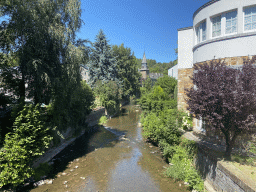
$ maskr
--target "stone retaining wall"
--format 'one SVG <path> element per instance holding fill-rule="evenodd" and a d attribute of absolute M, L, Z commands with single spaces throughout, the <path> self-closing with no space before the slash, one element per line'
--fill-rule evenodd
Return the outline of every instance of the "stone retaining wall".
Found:
<path fill-rule="evenodd" d="M 199 146 L 198 156 L 194 163 L 202 175 L 205 180 L 217 191 L 238 192 L 252 192 L 256 191 L 256 184 L 249 177 L 245 175 L 239 170 L 235 167 L 227 162 L 223 161 L 218 161 L 218 160 L 215 156 L 210 153 L 208 148 L 207 147 Z"/>

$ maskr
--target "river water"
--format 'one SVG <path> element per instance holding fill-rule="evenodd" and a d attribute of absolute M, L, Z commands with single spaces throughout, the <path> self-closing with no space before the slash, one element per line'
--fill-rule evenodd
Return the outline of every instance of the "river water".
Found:
<path fill-rule="evenodd" d="M 143 141 L 142 134 L 142 128 L 138 126 L 141 111 L 135 106 L 129 105 L 124 107 L 122 115 L 109 120 L 106 127 L 100 126 L 95 126 L 92 133 L 83 135 L 60 153 L 53 159 L 54 165 L 54 169 L 52 174 L 47 178 L 54 178 L 53 184 L 42 185 L 30 191 L 50 191 L 54 192 L 61 191 L 69 191 L 94 192 L 98 191 L 121 192 L 144 192 L 170 191 L 174 192 L 183 191 L 188 191 L 184 185 L 169 178 L 166 178 L 163 174 L 164 169 L 168 166 L 163 160 L 157 147 Z"/>

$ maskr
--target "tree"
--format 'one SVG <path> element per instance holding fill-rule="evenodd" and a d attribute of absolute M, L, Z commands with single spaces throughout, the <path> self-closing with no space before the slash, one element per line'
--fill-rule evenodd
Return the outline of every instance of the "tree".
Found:
<path fill-rule="evenodd" d="M 4 146 L 0 153 L 0 187 L 9 184 L 16 186 L 23 182 L 26 179 L 33 175 L 33 170 L 31 166 L 34 159 L 44 153 L 45 148 L 49 148 L 48 147 L 52 138 L 49 134 L 48 129 L 46 128 L 41 120 L 39 105 L 35 106 L 29 105 L 31 106 L 25 106 L 23 110 L 19 114 L 15 121 L 13 128 L 13 133 L 8 133 L 5 139 Z"/>
<path fill-rule="evenodd" d="M 20 77 L 16 81 L 11 78 L 12 75 L 11 66 L 4 71 L 11 71 L 4 78 L 5 85 L 10 85 L 18 95 L 20 102 L 24 101 L 25 96 L 33 99 L 34 103 L 42 103 L 49 104 L 51 100 L 54 117 L 53 123 L 61 129 L 65 129 L 69 126 L 73 125 L 75 119 L 72 119 L 70 114 L 73 108 L 75 96 L 74 96 L 81 87 L 80 65 L 88 61 L 89 49 L 83 44 L 89 41 L 81 40 L 76 41 L 76 33 L 81 26 L 81 9 L 79 0 L 60 0 L 56 1 L 52 0 L 48 1 L 42 0 L 2 0 L 0 10 L 2 16 L 8 16 L 10 19 L 1 23 L 0 34 L 6 38 L 0 38 L 0 45 L 1 51 L 7 55 L 13 55 L 17 56 L 18 73 Z M 0 59 L 1 64 L 3 59 Z M 27 88 L 24 87 L 27 83 Z"/>
<path fill-rule="evenodd" d="M 109 81 L 103 85 L 101 81 L 97 81 L 95 86 L 94 91 L 97 96 L 99 96 L 101 104 L 105 107 L 105 114 L 108 115 L 113 115 L 119 110 L 119 106 L 121 98 L 121 92 L 119 88 L 119 87 L 115 81 Z"/>
<path fill-rule="evenodd" d="M 75 41 L 75 34 L 81 25 L 81 15 L 80 2 L 76 0 L 44 1 L 40 0 L 16 0 L 12 1 L 8 0 L 3 0 L 0 10 L 2 16 L 7 16 L 11 19 L 2 22 L 1 34 L 4 34 L 7 40 L 1 39 L 0 45 L 3 52 L 16 52 L 19 58 L 19 70 L 21 75 L 20 90 L 20 98 L 25 98 L 25 90 L 28 90 L 29 96 L 33 97 L 35 103 L 47 103 L 49 102 L 53 92 L 59 92 L 59 81 L 61 81 L 68 76 L 65 72 L 70 74 L 70 70 L 77 71 L 77 64 L 74 60 L 74 53 L 77 49 L 73 45 Z M 24 89 L 27 82 L 28 88 Z M 77 79 L 78 75 L 73 78 Z M 80 80 L 76 82 L 79 84 Z"/>
<path fill-rule="evenodd" d="M 158 79 L 157 80 L 155 84 L 156 85 L 160 86 L 171 98 L 173 98 L 175 86 L 177 85 L 177 80 L 174 78 L 166 75 L 162 77 L 161 77 Z"/>
<path fill-rule="evenodd" d="M 138 93 L 140 85 L 139 78 L 140 78 L 140 74 L 138 71 L 135 58 L 133 54 L 131 54 L 131 49 L 129 48 L 125 48 L 123 43 L 119 46 L 116 45 L 112 46 L 113 56 L 116 58 L 117 62 L 118 79 L 119 79 L 123 82 L 122 89 L 122 95 L 123 99 L 129 99 L 129 96 L 136 95 L 136 93 Z"/>
<path fill-rule="evenodd" d="M 117 76 L 118 75 L 117 70 L 117 64 L 116 60 L 113 56 L 110 45 L 109 45 L 103 30 L 100 30 L 98 35 L 96 36 L 95 43 L 92 43 L 92 47 L 90 56 L 90 60 L 87 66 L 88 66 L 89 70 L 90 78 L 89 82 L 93 88 L 97 80 L 99 80 L 103 82 L 101 83 L 106 83 L 109 81 L 118 81 Z"/>
<path fill-rule="evenodd" d="M 245 61 L 241 71 L 227 66 L 219 61 L 211 61 L 210 64 L 205 63 L 201 65 L 195 65 L 194 68 L 195 71 L 192 78 L 193 83 L 195 87 L 191 87 L 190 89 L 186 89 L 188 109 L 197 118 L 201 117 L 206 119 L 210 122 L 212 129 L 218 129 L 225 135 L 226 147 L 225 157 L 230 160 L 231 156 L 232 148 L 237 138 L 240 134 L 256 132 L 255 126 L 256 96 L 255 98 L 256 90 L 256 71 L 252 65 L 256 60 L 256 55 L 250 60 Z"/>

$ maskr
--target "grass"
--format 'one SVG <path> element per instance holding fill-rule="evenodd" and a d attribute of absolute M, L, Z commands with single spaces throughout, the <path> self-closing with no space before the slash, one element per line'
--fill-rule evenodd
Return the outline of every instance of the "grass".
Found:
<path fill-rule="evenodd" d="M 233 163 L 231 160 L 231 164 L 240 170 L 250 178 L 256 183 L 256 167 L 254 166 L 247 165 L 238 163 L 233 161 Z"/>

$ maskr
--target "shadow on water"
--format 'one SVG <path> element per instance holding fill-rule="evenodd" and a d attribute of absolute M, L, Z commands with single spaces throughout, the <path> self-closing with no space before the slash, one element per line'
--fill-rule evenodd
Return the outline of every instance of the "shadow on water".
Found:
<path fill-rule="evenodd" d="M 111 148 L 115 146 L 120 141 L 118 140 L 120 136 L 125 135 L 125 132 L 122 132 L 115 129 L 111 129 L 111 131 L 109 131 L 102 126 L 100 125 L 96 125 L 91 128 L 89 132 L 84 134 L 78 138 L 71 144 L 64 149 L 58 154 L 49 161 L 53 163 L 51 173 L 45 178 L 48 179 L 56 179 L 58 174 L 59 173 L 64 171 L 69 168 L 70 162 L 74 162 L 77 159 L 82 157 L 86 157 L 86 155 L 100 148 L 104 148 L 106 147 Z M 34 187 L 31 185 L 26 187 L 18 188 L 17 191 L 30 191 L 30 190 L 38 188 L 39 187 Z"/>

